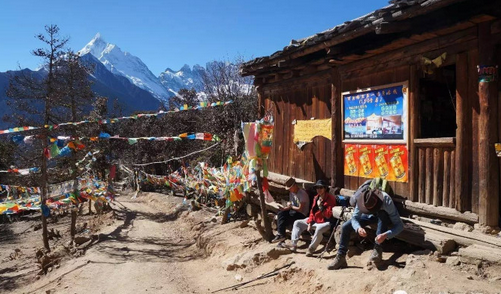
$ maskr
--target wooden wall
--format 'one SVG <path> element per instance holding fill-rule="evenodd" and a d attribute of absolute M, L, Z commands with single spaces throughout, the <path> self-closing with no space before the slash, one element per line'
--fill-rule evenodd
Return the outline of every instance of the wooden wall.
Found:
<path fill-rule="evenodd" d="M 342 81 L 342 92 L 350 91 L 388 84 L 406 81 L 410 79 L 410 67 L 407 65 L 393 68 L 355 78 L 348 79 Z M 368 179 L 360 177 L 344 176 L 344 183 L 346 188 L 355 190 Z M 408 197 L 409 193 L 409 183 L 403 183 L 391 182 L 391 185 L 395 192 L 395 193 L 404 197 Z M 344 149 L 344 143 L 343 145 L 343 151 Z"/>
<path fill-rule="evenodd" d="M 288 175 L 311 181 L 321 179 L 330 180 L 331 159 L 328 155 L 331 149 L 331 141 L 323 137 L 315 137 L 312 143 L 306 144 L 301 151 L 293 142 L 293 133 L 294 127 L 291 123 L 295 120 L 308 120 L 313 117 L 317 119 L 331 119 L 331 107 L 330 103 L 331 93 L 331 85 L 328 79 L 313 81 L 305 77 L 282 85 L 278 88 L 266 87 L 260 90 L 264 100 L 265 110 L 273 110 L 275 122 L 274 142 L 269 161 L 269 170 L 281 174 Z"/>
<path fill-rule="evenodd" d="M 481 214 L 479 203 L 480 183 L 479 148 L 480 144 L 479 127 L 480 109 L 478 91 L 479 87 L 477 68 L 479 61 L 477 27 L 470 24 L 465 30 L 446 35 L 407 47 L 352 63 L 327 71 L 314 73 L 306 77 L 298 77 L 278 83 L 266 84 L 260 87 L 261 105 L 267 110 L 272 110 L 275 116 L 274 143 L 269 162 L 269 170 L 278 173 L 312 181 L 319 179 L 329 179 L 335 169 L 334 160 L 333 144 L 339 144 L 344 154 L 344 144 L 340 141 L 334 142 L 319 136 L 301 150 L 293 144 L 293 120 L 307 120 L 313 117 L 319 119 L 330 118 L 332 113 L 331 99 L 340 99 L 343 92 L 388 84 L 409 81 L 409 105 L 411 109 L 408 114 L 409 132 L 408 140 L 409 162 L 409 183 L 392 182 L 392 186 L 397 194 L 415 202 L 454 208 L 461 212 L 468 211 Z M 456 65 L 456 137 L 424 142 L 419 136 L 420 117 L 427 114 L 419 112 L 419 80 L 422 75 L 419 63 L 421 56 L 436 57 L 443 52 L 448 52 L 447 63 Z M 341 178 L 345 188 L 356 189 L 367 179 L 345 176 Z M 400 62 L 391 58 L 392 54 L 401 57 Z M 335 137 L 342 138 L 340 127 Z M 501 122 L 499 122 L 499 135 L 501 138 Z M 440 42 L 449 38 L 453 41 Z M 332 78 L 338 74 L 341 79 Z M 501 43 L 501 32 L 498 38 Z M 497 53 L 501 54 L 499 47 Z"/>

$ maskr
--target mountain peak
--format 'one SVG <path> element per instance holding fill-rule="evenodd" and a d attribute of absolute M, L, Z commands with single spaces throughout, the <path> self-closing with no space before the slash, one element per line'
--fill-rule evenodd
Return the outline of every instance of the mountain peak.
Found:
<path fill-rule="evenodd" d="M 185 64 L 183 66 L 179 71 L 188 72 L 186 71 L 191 71 L 191 67 L 189 65 Z"/>
<path fill-rule="evenodd" d="M 107 46 L 108 45 L 104 40 L 99 32 L 98 32 L 91 41 L 80 50 L 79 53 L 82 56 L 89 53 L 99 59 L 101 56 L 102 52 Z"/>

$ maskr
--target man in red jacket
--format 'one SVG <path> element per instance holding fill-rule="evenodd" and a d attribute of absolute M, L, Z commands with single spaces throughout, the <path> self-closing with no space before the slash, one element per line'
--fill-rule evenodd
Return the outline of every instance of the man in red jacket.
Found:
<path fill-rule="evenodd" d="M 306 255 L 311 256 L 316 250 L 323 238 L 323 233 L 330 229 L 330 221 L 332 217 L 332 208 L 337 204 L 334 196 L 328 193 L 328 184 L 322 180 L 318 180 L 314 186 L 318 194 L 314 198 L 309 217 L 305 219 L 296 220 L 294 223 L 291 238 L 292 243 L 291 250 L 295 253 L 299 237 L 304 230 L 308 230 L 313 235 L 311 243 L 307 251 Z"/>

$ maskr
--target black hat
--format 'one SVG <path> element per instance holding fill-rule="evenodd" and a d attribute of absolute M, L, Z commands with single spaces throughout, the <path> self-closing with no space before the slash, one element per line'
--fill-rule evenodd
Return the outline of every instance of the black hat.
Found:
<path fill-rule="evenodd" d="M 379 189 L 368 189 L 364 192 L 363 197 L 363 203 L 366 210 L 370 213 L 374 213 L 378 211 L 381 208 L 382 204 L 383 195 Z"/>
<path fill-rule="evenodd" d="M 314 188 L 320 187 L 324 187 L 325 188 L 329 187 L 329 186 L 326 181 L 322 180 L 319 180 L 315 183 Z"/>
<path fill-rule="evenodd" d="M 291 177 L 291 178 L 288 179 L 285 183 L 286 190 L 288 190 L 293 187 L 296 183 L 296 180 L 295 179 Z"/>

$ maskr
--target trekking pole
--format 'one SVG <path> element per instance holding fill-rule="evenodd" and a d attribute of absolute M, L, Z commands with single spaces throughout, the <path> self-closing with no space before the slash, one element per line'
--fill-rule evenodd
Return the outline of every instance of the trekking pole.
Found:
<path fill-rule="evenodd" d="M 332 230 L 332 232 L 326 245 L 322 253 L 318 256 L 318 257 L 320 261 L 323 257 L 323 256 L 327 251 L 329 247 L 329 245 L 333 237 L 338 226 L 339 225 L 344 214 L 345 206 L 342 206 L 341 214 L 340 215 L 335 225 Z"/>
<path fill-rule="evenodd" d="M 214 293 L 222 291 L 231 289 L 235 290 L 242 286 L 258 280 L 270 277 L 277 275 L 281 269 L 287 268 L 296 263 L 293 260 L 292 262 L 288 264 L 278 268 L 268 273 L 264 274 L 261 275 L 256 278 L 252 279 L 248 281 L 244 282 L 231 286 L 216 290 L 211 292 L 212 293 Z"/>

